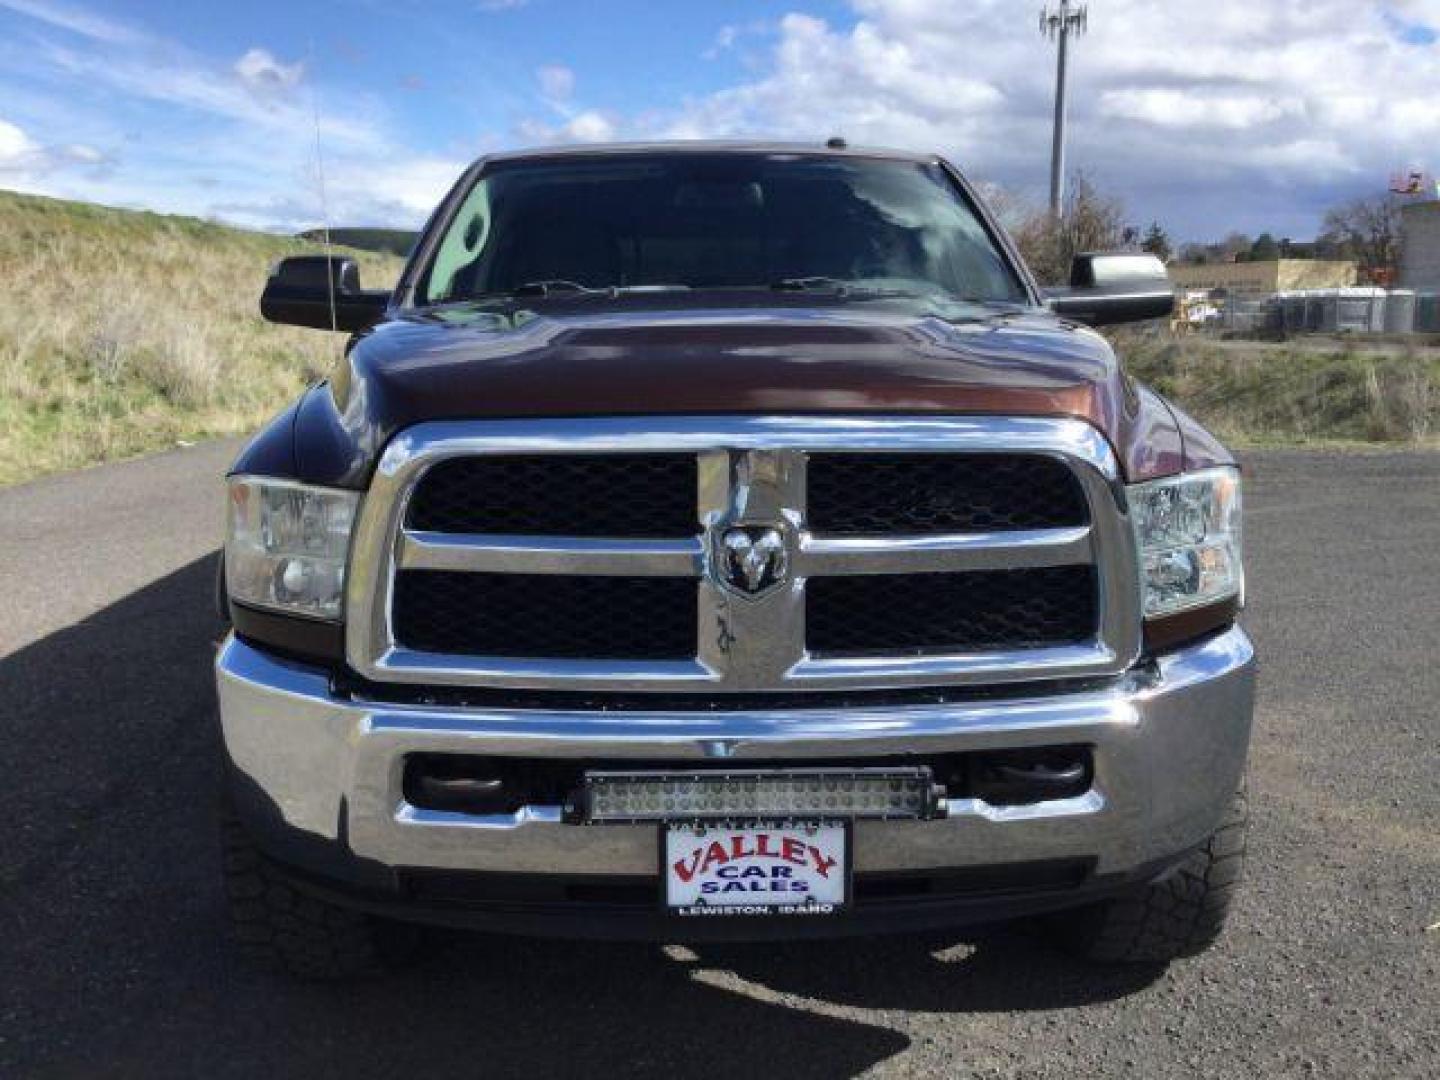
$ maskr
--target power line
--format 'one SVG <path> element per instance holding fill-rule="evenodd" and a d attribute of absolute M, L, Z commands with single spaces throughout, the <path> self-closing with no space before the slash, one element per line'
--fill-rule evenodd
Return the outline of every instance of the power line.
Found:
<path fill-rule="evenodd" d="M 1068 47 L 1071 35 L 1082 36 L 1088 28 L 1088 4 L 1073 4 L 1068 0 L 1061 0 L 1057 5 L 1046 5 L 1039 14 L 1039 27 L 1041 34 L 1058 42 L 1057 70 L 1051 168 L 1050 211 L 1053 217 L 1060 216 L 1064 195 L 1065 150 Z"/>

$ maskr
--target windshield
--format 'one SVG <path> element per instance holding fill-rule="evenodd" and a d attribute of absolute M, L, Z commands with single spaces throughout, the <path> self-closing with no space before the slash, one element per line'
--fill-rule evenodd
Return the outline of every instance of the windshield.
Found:
<path fill-rule="evenodd" d="M 417 293 L 421 303 L 460 301 L 496 294 L 644 287 L 880 290 L 949 296 L 982 301 L 1025 303 L 1027 297 L 1016 275 L 961 192 L 940 166 L 906 161 L 771 154 L 685 152 L 496 163 L 484 172 L 451 221 Z"/>

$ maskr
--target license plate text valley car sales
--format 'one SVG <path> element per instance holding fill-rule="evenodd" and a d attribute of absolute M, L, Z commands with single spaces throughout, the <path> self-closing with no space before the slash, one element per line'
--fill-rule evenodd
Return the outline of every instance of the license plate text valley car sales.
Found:
<path fill-rule="evenodd" d="M 846 831 L 843 825 L 815 826 L 753 826 L 741 828 L 673 827 L 665 832 L 667 904 L 673 909 L 721 907 L 775 913 L 777 909 L 819 905 L 833 906 L 845 903 L 847 878 Z"/>

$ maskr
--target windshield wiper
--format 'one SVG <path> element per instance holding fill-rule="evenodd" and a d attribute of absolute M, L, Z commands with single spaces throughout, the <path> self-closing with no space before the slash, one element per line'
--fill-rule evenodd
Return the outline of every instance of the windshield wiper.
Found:
<path fill-rule="evenodd" d="M 822 275 L 778 279 L 767 286 L 773 291 L 796 292 L 830 292 L 838 297 L 861 299 L 918 297 L 918 292 L 875 281 L 843 279 Z"/>
<path fill-rule="evenodd" d="M 841 293 L 849 292 L 853 283 L 837 278 L 817 275 L 777 279 L 769 284 L 769 288 L 775 291 L 791 291 L 834 290 Z"/>
<path fill-rule="evenodd" d="M 854 299 L 911 299 L 932 301 L 938 303 L 1014 308 L 1019 307 L 1015 302 L 978 296 L 950 294 L 938 289 L 906 289 L 903 285 L 863 280 L 847 280 L 826 276 L 805 276 L 781 279 L 770 283 L 770 290 L 799 292 L 816 291 L 832 291 L 838 296 Z"/>
<path fill-rule="evenodd" d="M 508 294 L 515 297 L 532 296 L 538 296 L 545 297 L 557 292 L 576 293 L 589 293 L 599 291 L 588 287 L 576 282 L 564 279 L 547 279 L 524 283 L 510 290 Z"/>
<path fill-rule="evenodd" d="M 512 297 L 546 297 L 557 294 L 594 295 L 606 295 L 613 296 L 690 291 L 692 286 L 676 283 L 668 283 L 625 285 L 613 285 L 601 287 L 591 287 L 566 279 L 547 279 L 524 283 L 503 294 Z"/>

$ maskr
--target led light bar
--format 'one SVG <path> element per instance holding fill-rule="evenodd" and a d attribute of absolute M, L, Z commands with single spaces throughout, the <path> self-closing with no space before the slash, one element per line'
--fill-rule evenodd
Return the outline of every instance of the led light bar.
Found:
<path fill-rule="evenodd" d="M 710 820 L 841 819 L 910 819 L 935 817 L 941 812 L 943 791 L 933 784 L 929 768 L 874 769 L 740 770 L 687 773 L 657 772 L 586 772 L 577 807 L 581 820 L 591 823 L 621 823 Z"/>

